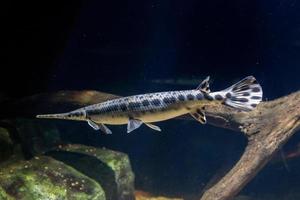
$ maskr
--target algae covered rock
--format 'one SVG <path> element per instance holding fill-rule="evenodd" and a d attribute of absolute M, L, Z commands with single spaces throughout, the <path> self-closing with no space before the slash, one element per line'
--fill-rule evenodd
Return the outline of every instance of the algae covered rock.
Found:
<path fill-rule="evenodd" d="M 0 199 L 17 200 L 33 200 L 37 199 L 42 200 L 74 199 L 105 200 L 105 194 L 102 188 L 98 183 L 67 165 L 59 161 L 57 161 L 52 158 L 45 156 L 36 157 L 28 161 L 21 161 L 10 163 L 2 164 L 0 174 Z"/>
<path fill-rule="evenodd" d="M 49 152 L 48 155 L 69 165 L 98 182 L 101 185 L 105 192 L 107 200 L 134 200 L 134 175 L 132 171 L 129 159 L 127 155 L 123 153 L 114 151 L 111 150 L 85 146 L 83 145 L 69 144 L 71 145 L 60 146 L 58 151 Z"/>
<path fill-rule="evenodd" d="M 0 162 L 1 162 L 8 159 L 13 153 L 13 142 L 10 137 L 9 133 L 6 129 L 2 128 L 0 128 Z"/>

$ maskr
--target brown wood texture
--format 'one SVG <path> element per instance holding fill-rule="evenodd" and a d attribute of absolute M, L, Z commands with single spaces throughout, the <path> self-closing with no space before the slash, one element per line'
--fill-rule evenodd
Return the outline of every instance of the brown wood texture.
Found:
<path fill-rule="evenodd" d="M 227 174 L 208 189 L 204 193 L 200 200 L 227 200 L 231 199 L 261 170 L 272 157 L 290 138 L 300 127 L 300 91 L 269 102 L 263 102 L 254 110 L 250 112 L 238 112 L 230 108 L 218 105 L 206 106 L 206 112 L 208 116 L 208 123 L 230 129 L 242 132 L 248 139 L 248 144 L 243 154 L 240 159 L 235 165 Z"/>

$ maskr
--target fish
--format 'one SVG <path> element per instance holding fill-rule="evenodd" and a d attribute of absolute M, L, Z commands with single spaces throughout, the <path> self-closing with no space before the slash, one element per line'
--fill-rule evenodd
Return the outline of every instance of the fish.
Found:
<path fill-rule="evenodd" d="M 107 134 L 111 134 L 113 132 L 105 125 L 118 125 L 127 124 L 127 134 L 138 128 L 143 124 L 156 131 L 161 131 L 161 128 L 153 123 L 170 119 L 186 114 L 190 114 L 193 118 L 202 124 L 206 124 L 205 107 L 206 106 L 213 103 L 220 103 L 238 110 L 242 112 L 247 112 L 253 110 L 262 100 L 263 91 L 261 86 L 253 76 L 248 76 L 235 84 L 221 91 L 211 92 L 209 85 L 209 76 L 204 80 L 203 80 L 197 88 L 190 90 L 172 91 L 149 93 L 117 98 L 77 109 L 70 112 L 57 114 L 47 114 L 37 115 L 36 118 L 72 120 L 81 121 L 86 121 L 93 129 L 102 131 Z"/>

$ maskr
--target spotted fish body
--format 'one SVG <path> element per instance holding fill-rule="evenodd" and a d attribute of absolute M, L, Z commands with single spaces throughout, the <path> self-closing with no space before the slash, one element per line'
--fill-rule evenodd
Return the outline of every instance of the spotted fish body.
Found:
<path fill-rule="evenodd" d="M 208 79 L 204 80 L 197 89 L 191 90 L 151 93 L 126 97 L 115 99 L 78 109 L 68 113 L 44 115 L 38 115 L 37 118 L 53 118 L 86 121 L 95 129 L 100 129 L 108 134 L 112 132 L 103 124 L 117 125 L 128 124 L 127 129 L 129 133 L 144 123 L 151 128 L 160 131 L 160 128 L 150 123 L 167 120 L 184 114 L 190 113 L 196 120 L 202 123 L 206 123 L 205 114 L 203 108 L 206 105 L 217 102 L 218 103 L 223 103 L 229 106 L 245 111 L 251 110 L 262 100 L 262 91 L 261 87 L 256 81 L 254 77 L 249 76 L 236 84 L 222 91 L 209 93 Z"/>
<path fill-rule="evenodd" d="M 86 117 L 96 122 L 100 122 L 106 124 L 127 124 L 129 119 L 137 119 L 147 123 L 161 121 L 169 119 L 181 115 L 188 113 L 192 108 L 196 106 L 200 106 L 206 102 L 204 101 L 208 101 L 208 97 L 198 90 L 188 90 L 184 91 L 178 91 L 155 93 L 151 93 L 142 95 L 138 95 L 112 100 L 102 103 L 86 107 L 85 109 Z"/>

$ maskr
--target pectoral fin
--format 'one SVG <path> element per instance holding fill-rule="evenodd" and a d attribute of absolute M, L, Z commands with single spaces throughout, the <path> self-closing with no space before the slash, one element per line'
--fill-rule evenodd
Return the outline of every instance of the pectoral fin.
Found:
<path fill-rule="evenodd" d="M 106 134 L 112 134 L 112 131 L 103 124 L 98 124 L 90 120 L 87 121 L 90 126 L 95 130 L 100 130 L 104 132 Z"/>
<path fill-rule="evenodd" d="M 195 110 L 191 112 L 190 113 L 191 116 L 198 121 L 203 124 L 206 124 L 206 119 L 205 114 L 203 110 L 198 108 L 198 109 Z"/>
<path fill-rule="evenodd" d="M 101 128 L 98 126 L 99 125 L 94 122 L 90 120 L 87 121 L 90 126 L 95 130 L 99 130 Z"/>
<path fill-rule="evenodd" d="M 146 123 L 146 124 L 148 127 L 157 131 L 161 131 L 160 127 L 157 126 L 149 123 Z"/>
<path fill-rule="evenodd" d="M 129 133 L 136 129 L 140 127 L 143 123 L 141 120 L 133 119 L 129 119 L 127 127 L 127 133 Z"/>

